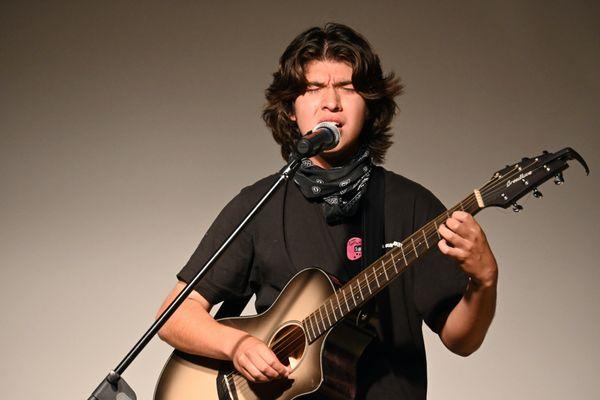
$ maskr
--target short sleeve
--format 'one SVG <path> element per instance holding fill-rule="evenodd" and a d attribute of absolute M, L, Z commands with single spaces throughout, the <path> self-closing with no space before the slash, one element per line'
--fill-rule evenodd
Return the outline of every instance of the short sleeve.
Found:
<path fill-rule="evenodd" d="M 253 247 L 250 223 L 235 239 L 196 286 L 195 289 L 213 305 L 225 300 L 241 298 L 249 295 L 248 283 L 253 259 Z M 177 275 L 177 279 L 189 283 L 209 259 L 217 248 L 221 245 L 247 214 L 250 209 L 248 205 L 247 194 L 244 190 L 230 202 L 224 208 L 208 230 L 197 248 L 181 271 Z"/>
<path fill-rule="evenodd" d="M 461 299 L 468 283 L 468 277 L 454 260 L 442 254 L 439 250 L 436 243 L 429 252 L 422 257 L 414 266 L 413 285 L 415 306 L 425 322 L 434 332 L 439 334 L 449 314 Z M 428 192 L 429 196 L 418 199 L 415 205 L 415 230 L 419 229 L 429 221 L 441 214 L 446 209 L 434 195 Z"/>

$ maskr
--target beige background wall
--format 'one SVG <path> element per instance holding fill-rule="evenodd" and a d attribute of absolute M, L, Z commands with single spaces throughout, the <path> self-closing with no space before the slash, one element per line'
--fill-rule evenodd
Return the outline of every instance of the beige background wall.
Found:
<path fill-rule="evenodd" d="M 600 7 L 597 1 L 515 1 L 430 1 L 409 3 L 389 1 L 215 2 L 2 2 L 0 13 L 0 299 L 3 308 L 0 335 L 0 384 L 3 398 L 85 398 L 142 334 L 184 264 L 217 212 L 241 187 L 280 168 L 279 152 L 258 116 L 277 59 L 291 38 L 307 27 L 331 20 L 344 22 L 364 33 L 380 54 L 386 70 L 397 70 L 407 87 L 394 128 L 396 141 L 385 166 L 426 185 L 449 206 L 485 182 L 494 171 L 525 156 L 570 145 L 585 156 L 593 171 L 588 178 L 577 165 L 567 171 L 565 186 L 544 185 L 542 200 L 524 199 L 525 212 L 517 216 L 508 210 L 488 209 L 479 215 L 501 266 L 498 312 L 485 346 L 467 360 L 450 354 L 428 331 L 431 399 L 592 398 L 598 395 L 600 275 L 597 250 L 600 237 L 598 225 L 600 102 Z M 170 348 L 156 339 L 124 374 L 141 399 L 151 398 L 155 379 Z"/>

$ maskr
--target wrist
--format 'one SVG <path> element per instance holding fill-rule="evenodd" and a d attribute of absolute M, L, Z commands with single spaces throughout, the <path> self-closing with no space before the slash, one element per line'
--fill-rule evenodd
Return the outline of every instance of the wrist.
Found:
<path fill-rule="evenodd" d="M 469 276 L 469 289 L 479 290 L 480 289 L 489 289 L 497 287 L 498 276 L 498 272 L 496 268 L 487 273 L 480 276 L 476 276 L 472 275 Z"/>
<path fill-rule="evenodd" d="M 247 339 L 251 337 L 248 333 L 234 328 L 229 328 L 230 331 L 225 342 L 225 354 L 229 360 L 233 360 L 236 354 L 242 345 Z"/>

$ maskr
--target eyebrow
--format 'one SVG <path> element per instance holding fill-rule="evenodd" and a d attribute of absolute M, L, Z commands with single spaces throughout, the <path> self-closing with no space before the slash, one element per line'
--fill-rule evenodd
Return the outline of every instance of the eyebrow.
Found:
<path fill-rule="evenodd" d="M 352 81 L 350 80 L 347 80 L 345 81 L 338 82 L 333 84 L 334 87 L 341 87 L 349 85 L 352 85 Z M 321 88 L 326 86 L 326 84 L 322 82 L 310 81 L 306 83 L 309 85 L 307 86 L 315 86 Z"/>

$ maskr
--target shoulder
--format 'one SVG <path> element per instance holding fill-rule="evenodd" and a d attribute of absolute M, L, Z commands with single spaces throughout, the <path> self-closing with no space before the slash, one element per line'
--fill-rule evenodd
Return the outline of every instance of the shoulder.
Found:
<path fill-rule="evenodd" d="M 217 231 L 223 234 L 231 232 L 248 214 L 257 203 L 262 196 L 266 193 L 271 184 L 275 182 L 278 174 L 272 174 L 256 182 L 241 189 L 239 193 L 232 198 L 221 210 L 209 229 L 208 232 Z"/>
<path fill-rule="evenodd" d="M 242 188 L 240 194 L 247 195 L 251 195 L 260 191 L 265 190 L 271 186 L 276 180 L 279 175 L 280 174 L 274 173 L 263 178 L 250 185 L 246 186 Z"/>
<path fill-rule="evenodd" d="M 385 211 L 386 215 L 396 220 L 398 219 L 410 224 L 410 228 L 407 228 L 406 234 L 410 233 L 431 219 L 436 217 L 447 209 L 442 203 L 431 191 L 420 184 L 403 176 L 382 168 L 385 180 Z"/>
<path fill-rule="evenodd" d="M 252 208 L 267 191 L 276 180 L 279 174 L 273 174 L 259 180 L 253 184 L 243 187 L 238 194 L 233 197 L 221 212 L 224 213 L 244 215 L 252 209 Z"/>
<path fill-rule="evenodd" d="M 391 199 L 399 201 L 424 202 L 439 203 L 439 201 L 435 195 L 428 189 L 422 185 L 414 181 L 392 171 L 390 171 L 382 167 L 376 167 L 381 169 L 383 172 L 385 184 L 385 191 L 386 197 L 391 197 Z"/>

